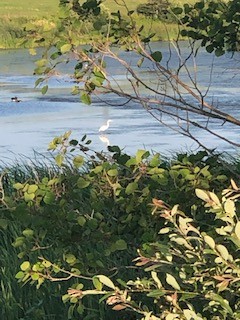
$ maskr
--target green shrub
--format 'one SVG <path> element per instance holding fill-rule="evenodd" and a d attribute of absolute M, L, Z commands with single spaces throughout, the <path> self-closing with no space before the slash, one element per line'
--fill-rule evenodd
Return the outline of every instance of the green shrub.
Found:
<path fill-rule="evenodd" d="M 202 252 L 194 254 L 194 258 L 205 259 L 210 268 L 215 268 L 215 262 L 210 261 L 214 254 L 205 257 L 204 234 L 212 237 L 217 244 L 224 245 L 215 230 L 221 228 L 220 219 L 216 220 L 216 213 L 210 212 L 203 207 L 199 194 L 195 195 L 195 189 L 213 190 L 220 199 L 223 184 L 229 183 L 233 166 L 224 164 L 220 156 L 211 156 L 202 151 L 195 154 L 179 154 L 173 159 L 167 160 L 158 153 L 151 154 L 145 150 L 139 150 L 135 156 L 127 155 L 116 146 L 110 147 L 107 154 L 93 151 L 90 147 L 91 142 L 85 135 L 80 142 L 71 138 L 69 132 L 51 141 L 49 148 L 55 152 L 55 164 L 49 169 L 39 166 L 39 169 L 18 171 L 9 170 L 2 181 L 5 191 L 2 196 L 1 218 L 7 228 L 17 221 L 19 233 L 15 238 L 8 241 L 18 253 L 20 270 L 16 273 L 16 261 L 13 269 L 19 282 L 24 283 L 37 284 L 38 289 L 35 299 L 40 299 L 44 292 L 55 298 L 52 307 L 61 303 L 55 299 L 63 295 L 64 302 L 71 302 L 68 314 L 69 319 L 75 319 L 79 313 L 86 319 L 91 316 L 98 319 L 125 318 L 130 319 L 129 310 L 136 309 L 140 318 L 148 315 L 142 313 L 143 304 L 149 307 L 143 312 L 152 312 L 158 317 L 160 310 L 159 303 L 167 299 L 165 293 L 176 296 L 168 282 L 174 277 L 182 290 L 191 292 L 193 287 L 185 283 L 178 273 L 182 267 L 177 266 L 187 265 L 193 257 L 180 258 L 187 249 L 185 240 L 193 246 L 194 240 Z M 114 309 L 124 309 L 119 315 L 112 315 L 113 311 L 103 304 L 99 305 L 97 295 L 106 290 L 112 300 L 107 300 L 107 304 L 113 303 Z M 53 309 L 43 303 L 38 309 L 47 317 Z M 194 234 L 185 234 L 179 233 L 184 220 Z M 197 272 L 203 272 L 207 266 L 194 260 Z M 102 284 L 110 282 L 104 277 L 111 278 L 115 288 L 104 288 Z M 127 298 L 123 307 L 122 301 L 116 300 L 116 291 Z M 173 308 L 169 301 L 164 307 L 168 312 L 173 313 Z M 163 284 L 164 295 L 159 293 L 158 280 Z M 202 298 L 204 284 L 199 282 L 199 294 Z M 236 259 L 232 251 L 236 248 L 227 245 L 228 252 Z M 155 290 L 162 296 L 158 298 L 149 293 Z M 90 297 L 82 300 L 79 290 Z M 132 261 L 136 256 L 136 252 L 140 253 L 133 266 Z M 56 314 L 65 306 L 56 307 Z M 164 212 L 172 213 L 171 220 Z M 64 295 L 69 287 L 74 290 Z M 167 281 L 165 269 L 170 274 Z M 191 270 L 187 276 L 194 276 Z M 189 294 L 193 300 L 198 298 Z M 206 197 L 213 194 L 206 192 Z M 161 266 L 162 258 L 165 262 Z M 131 295 L 131 301 L 127 299 Z"/>

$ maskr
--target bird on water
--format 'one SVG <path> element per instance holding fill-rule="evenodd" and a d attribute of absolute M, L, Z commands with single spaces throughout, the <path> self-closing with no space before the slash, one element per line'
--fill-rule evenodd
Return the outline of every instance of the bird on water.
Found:
<path fill-rule="evenodd" d="M 14 97 L 12 97 L 11 100 L 13 102 L 21 102 L 21 100 L 16 96 Z"/>
<path fill-rule="evenodd" d="M 110 119 L 106 121 L 108 122 L 107 123 L 103 125 L 99 128 L 99 132 L 103 132 L 107 130 L 109 128 L 110 122 L 114 121 Z"/>

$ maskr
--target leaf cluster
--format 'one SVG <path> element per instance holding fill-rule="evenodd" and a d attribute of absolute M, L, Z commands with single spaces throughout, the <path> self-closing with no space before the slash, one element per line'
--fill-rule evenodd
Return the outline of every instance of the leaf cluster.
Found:
<path fill-rule="evenodd" d="M 45 177 L 37 180 L 18 181 L 13 185 L 15 192 L 6 200 L 11 206 L 11 218 L 20 220 L 25 228 L 13 243 L 21 260 L 20 269 L 16 276 L 20 283 L 35 283 L 41 291 L 48 281 L 59 282 L 60 287 L 66 281 L 72 289 L 63 297 L 63 301 L 70 304 L 69 314 L 79 313 L 85 315 L 88 299 L 83 297 L 88 296 L 96 302 L 96 296 L 103 295 L 103 300 L 115 310 L 123 310 L 128 314 L 129 310 L 136 310 L 142 316 L 156 318 L 160 311 L 166 316 L 171 313 L 188 320 L 186 315 L 201 312 L 194 307 L 199 298 L 206 304 L 213 300 L 215 313 L 228 314 L 228 307 L 221 309 L 218 296 L 206 296 L 207 291 L 218 295 L 219 278 L 212 278 L 227 273 L 224 262 L 212 260 L 222 256 L 230 264 L 235 263 L 236 242 L 229 241 L 226 246 L 228 257 L 224 248 L 227 235 L 238 229 L 235 200 L 238 194 L 238 188 L 229 191 L 222 200 L 207 191 L 198 191 L 195 197 L 194 190 L 219 189 L 230 173 L 220 165 L 220 159 L 216 157 L 209 157 L 205 151 L 190 155 L 181 154 L 169 162 L 159 154 L 151 154 L 145 150 L 140 150 L 133 156 L 127 155 L 117 146 L 109 147 L 109 154 L 96 152 L 90 148 L 91 141 L 85 136 L 79 141 L 71 138 L 70 132 L 53 139 L 48 147 L 55 152 L 55 161 L 60 171 L 52 178 Z M 235 273 L 231 272 L 232 278 L 226 279 L 235 288 Z M 209 237 L 215 240 L 213 252 L 209 252 L 208 244 L 213 242 Z M 224 220 L 225 212 L 231 212 L 232 220 Z M 214 269 L 217 262 L 217 270 L 223 269 L 225 273 L 215 273 Z M 137 249 L 139 255 L 132 266 L 132 260 L 136 255 Z M 204 198 L 207 209 L 200 204 Z M 179 304 L 181 311 L 174 305 L 174 301 Z M 11 222 L 5 219 L 5 228 Z M 233 314 L 236 309 L 230 304 Z M 182 210 L 174 204 L 178 202 Z M 206 314 L 211 311 L 206 306 Z"/>
<path fill-rule="evenodd" d="M 203 0 L 195 3 L 194 5 L 184 4 L 183 8 L 179 7 L 172 10 L 180 17 L 180 22 L 184 28 L 181 32 L 182 36 L 186 36 L 192 39 L 201 41 L 201 45 L 209 52 L 214 52 L 216 56 L 220 56 L 224 54 L 226 50 L 233 51 L 237 51 L 239 48 L 239 25 L 240 21 L 239 14 L 239 1 L 234 0 L 226 2 L 222 1 L 207 1 Z"/>

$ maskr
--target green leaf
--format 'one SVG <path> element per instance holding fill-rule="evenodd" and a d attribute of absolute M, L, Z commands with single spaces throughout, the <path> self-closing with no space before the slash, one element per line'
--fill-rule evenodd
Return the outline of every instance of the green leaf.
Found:
<path fill-rule="evenodd" d="M 38 190 L 38 186 L 36 185 L 29 185 L 27 192 L 30 193 L 28 194 L 34 193 Z"/>
<path fill-rule="evenodd" d="M 140 68 L 141 67 L 143 62 L 144 62 L 144 57 L 143 57 L 140 59 L 139 60 L 137 63 L 137 66 Z"/>
<path fill-rule="evenodd" d="M 153 298 L 157 297 L 160 297 L 165 295 L 167 293 L 163 290 L 159 289 L 155 290 L 153 290 L 146 295 L 149 297 L 155 297 Z"/>
<path fill-rule="evenodd" d="M 136 156 L 136 163 L 138 164 L 142 162 L 143 158 L 147 158 L 149 156 L 149 152 L 145 150 L 141 150 L 141 149 L 137 151 Z"/>
<path fill-rule="evenodd" d="M 164 234 L 169 233 L 170 229 L 169 227 L 165 227 L 165 228 L 160 229 L 159 234 Z"/>
<path fill-rule="evenodd" d="M 160 51 L 156 51 L 152 53 L 151 56 L 156 62 L 161 62 L 162 58 L 162 53 Z"/>
<path fill-rule="evenodd" d="M 238 221 L 235 227 L 235 233 L 238 239 L 240 240 L 240 221 Z"/>
<path fill-rule="evenodd" d="M 138 183 L 136 182 L 132 182 L 128 184 L 125 190 L 126 194 L 129 195 L 134 193 L 138 188 Z"/>
<path fill-rule="evenodd" d="M 215 242 L 213 238 L 207 235 L 205 235 L 204 238 L 204 240 L 212 250 L 213 249 L 215 248 Z"/>
<path fill-rule="evenodd" d="M 21 233 L 26 237 L 32 237 L 34 235 L 34 231 L 31 229 L 26 229 Z"/>
<path fill-rule="evenodd" d="M 233 315 L 233 312 L 230 306 L 229 307 L 229 302 L 221 297 L 220 295 L 213 293 L 208 293 L 210 294 L 206 294 L 206 298 L 209 298 L 214 301 L 219 303 L 222 307 L 223 308 L 229 313 L 232 315 Z"/>
<path fill-rule="evenodd" d="M 79 156 L 74 157 L 73 162 L 74 166 L 77 168 L 81 167 L 84 163 L 84 159 L 83 156 L 77 155 Z"/>
<path fill-rule="evenodd" d="M 80 177 L 77 182 L 77 185 L 79 189 L 83 189 L 89 186 L 90 185 L 90 181 L 85 180 L 84 178 Z"/>
<path fill-rule="evenodd" d="M 60 50 L 62 54 L 63 54 L 70 51 L 72 47 L 72 45 L 70 44 L 63 44 L 65 45 L 61 46 Z"/>
<path fill-rule="evenodd" d="M 38 78 L 35 82 L 35 88 L 46 79 L 42 78 Z"/>
<path fill-rule="evenodd" d="M 98 227 L 99 223 L 97 219 L 93 218 L 89 220 L 88 221 L 87 226 L 92 230 L 96 230 Z"/>
<path fill-rule="evenodd" d="M 110 288 L 114 290 L 115 290 L 115 286 L 113 282 L 107 277 L 104 275 L 97 275 L 96 277 L 98 278 L 101 283 Z"/>
<path fill-rule="evenodd" d="M 30 194 L 26 192 L 24 192 L 24 200 L 27 202 L 31 201 L 35 198 L 35 194 L 33 193 Z"/>
<path fill-rule="evenodd" d="M 44 96 L 47 92 L 48 90 L 48 85 L 46 85 L 42 87 L 41 92 Z"/>
<path fill-rule="evenodd" d="M 55 200 L 55 195 L 54 193 L 49 191 L 49 192 L 46 193 L 43 199 L 44 203 L 48 204 L 52 204 Z"/>
<path fill-rule="evenodd" d="M 20 190 L 23 189 L 24 185 L 20 183 L 17 183 L 13 184 L 13 186 L 16 190 Z"/>
<path fill-rule="evenodd" d="M 197 188 L 195 191 L 197 197 L 206 202 L 209 201 L 209 196 L 207 192 L 203 190 Z"/>
<path fill-rule="evenodd" d="M 215 54 L 218 58 L 219 57 L 225 54 L 225 51 L 223 49 L 219 48 L 215 50 Z"/>
<path fill-rule="evenodd" d="M 85 217 L 81 216 L 79 217 L 78 217 L 77 221 L 78 223 L 81 227 L 85 225 L 86 221 Z"/>
<path fill-rule="evenodd" d="M 93 280 L 93 284 L 96 290 L 101 291 L 103 286 L 98 277 L 93 277 L 92 282 Z"/>
<path fill-rule="evenodd" d="M 166 273 L 166 282 L 172 287 L 176 290 L 180 290 L 180 287 L 178 283 L 174 277 L 170 274 Z"/>
<path fill-rule="evenodd" d="M 55 157 L 55 161 L 58 166 L 61 167 L 64 160 L 64 155 L 60 154 L 59 154 Z"/>
<path fill-rule="evenodd" d="M 15 276 L 16 279 L 22 279 L 24 276 L 25 275 L 23 271 L 19 271 Z"/>
<path fill-rule="evenodd" d="M 172 9 L 172 10 L 175 15 L 179 15 L 182 14 L 183 10 L 181 7 L 176 7 Z"/>
<path fill-rule="evenodd" d="M 8 224 L 8 220 L 6 219 L 0 219 L 0 228 L 1 228 L 5 230 L 7 229 Z"/>
<path fill-rule="evenodd" d="M 222 258 L 226 261 L 228 260 L 229 255 L 228 251 L 226 247 L 220 244 L 217 244 L 219 245 L 215 245 L 217 246 L 215 247 L 218 252 Z"/>
<path fill-rule="evenodd" d="M 90 105 L 91 103 L 91 99 L 90 95 L 85 92 L 81 94 L 81 101 L 85 104 Z"/>
<path fill-rule="evenodd" d="M 75 263 L 77 259 L 76 258 L 73 254 L 66 254 L 65 259 L 66 262 L 71 265 Z"/>
<path fill-rule="evenodd" d="M 25 261 L 20 265 L 20 269 L 23 271 L 26 271 L 30 269 L 31 267 L 30 262 L 29 261 Z"/>
<path fill-rule="evenodd" d="M 118 175 L 118 170 L 116 169 L 111 169 L 107 171 L 107 174 L 112 177 L 114 177 Z"/>
<path fill-rule="evenodd" d="M 198 316 L 193 310 L 185 309 L 183 309 L 184 317 L 185 315 L 186 320 L 203 320 L 203 318 Z"/>
<path fill-rule="evenodd" d="M 37 281 L 39 278 L 39 274 L 37 273 L 33 273 L 32 275 L 31 273 L 31 277 L 33 281 Z"/>
<path fill-rule="evenodd" d="M 115 246 L 116 250 L 122 251 L 120 250 L 126 250 L 127 248 L 127 243 L 124 241 L 126 240 L 120 239 L 115 242 Z"/>

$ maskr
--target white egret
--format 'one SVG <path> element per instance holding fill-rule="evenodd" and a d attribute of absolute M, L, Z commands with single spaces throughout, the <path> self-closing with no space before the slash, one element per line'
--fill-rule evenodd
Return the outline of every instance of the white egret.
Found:
<path fill-rule="evenodd" d="M 107 130 L 109 128 L 110 122 L 114 121 L 110 119 L 106 121 L 108 122 L 107 123 L 103 125 L 99 128 L 99 132 L 103 132 Z"/>

